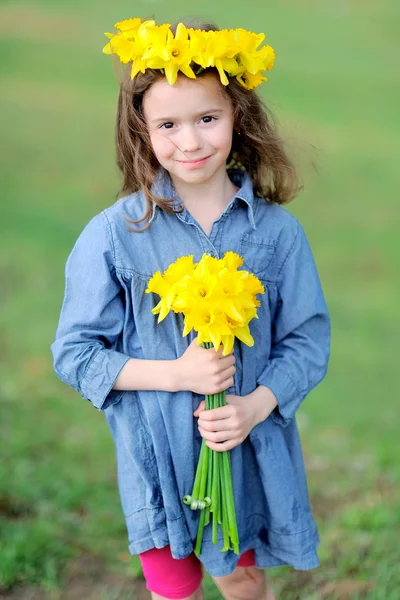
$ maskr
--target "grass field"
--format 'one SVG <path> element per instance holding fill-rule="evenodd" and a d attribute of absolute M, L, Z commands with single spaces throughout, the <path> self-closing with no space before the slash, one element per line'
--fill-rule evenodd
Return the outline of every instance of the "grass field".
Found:
<path fill-rule="evenodd" d="M 99 52 L 113 23 L 126 17 L 155 15 L 159 22 L 195 13 L 213 17 L 222 27 L 240 26 L 266 32 L 277 53 L 276 67 L 263 91 L 301 168 L 305 187 L 303 194 L 288 208 L 300 218 L 313 248 L 331 312 L 333 328 L 332 356 L 328 378 L 310 395 L 298 413 L 308 470 L 310 492 L 321 535 L 321 569 L 303 574 L 284 568 L 270 571 L 276 592 L 281 600 L 310 600 L 341 599 L 400 600 L 400 446 L 398 406 L 400 215 L 396 176 L 399 153 L 398 82 L 400 7 L 397 1 L 317 0 L 262 3 L 252 0 L 228 9 L 208 0 L 188 10 L 187 2 L 130 2 L 44 1 L 3 2 L 0 7 L 1 49 L 4 59 L 0 65 L 2 136 L 2 168 L 0 364 L 0 597 L 12 599 L 139 600 L 145 597 L 137 561 L 128 556 L 125 527 L 117 493 L 113 444 L 102 415 L 54 376 L 49 348 L 54 335 L 63 292 L 63 267 L 72 244 L 89 218 L 113 202 L 119 179 L 114 162 L 113 130 L 117 90 L 109 60 Z M 207 600 L 221 598 L 207 578 Z"/>

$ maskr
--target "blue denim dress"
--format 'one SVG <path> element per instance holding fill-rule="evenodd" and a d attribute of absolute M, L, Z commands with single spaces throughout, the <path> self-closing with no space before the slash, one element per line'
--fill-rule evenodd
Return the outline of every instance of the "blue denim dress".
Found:
<path fill-rule="evenodd" d="M 173 558 L 183 558 L 193 551 L 199 515 L 182 502 L 183 496 L 191 493 L 201 442 L 193 412 L 203 397 L 192 392 L 116 391 L 111 388 L 128 358 L 174 360 L 182 355 L 196 334 L 183 338 L 183 315 L 171 313 L 160 325 L 151 310 L 160 299 L 154 294 L 145 294 L 149 279 L 158 270 L 163 271 L 180 256 L 192 254 L 197 262 L 205 252 L 220 258 L 230 249 L 245 258 L 243 268 L 254 273 L 265 286 L 257 318 L 249 323 L 256 344 L 252 347 L 235 342 L 236 371 L 234 385 L 226 392 L 244 397 L 261 384 L 271 389 L 278 400 L 278 407 L 265 421 L 257 425 L 243 443 L 231 451 L 232 473 L 241 553 L 254 548 L 257 566 L 262 568 L 286 564 L 305 571 L 318 566 L 318 532 L 310 509 L 304 465 L 295 416 L 300 403 L 326 374 L 330 344 L 330 322 L 315 264 L 305 235 L 298 221 L 286 210 L 255 195 L 250 177 L 244 171 L 234 170 L 228 174 L 239 190 L 212 227 L 208 237 L 187 210 L 173 215 L 154 205 L 150 228 L 141 233 L 128 231 L 126 218 L 136 219 L 144 215 L 145 203 L 141 192 L 124 197 L 90 221 L 78 239 L 67 261 L 65 296 L 52 352 L 57 375 L 105 414 L 116 445 L 119 489 L 128 532 L 130 553 L 135 554 L 170 544 Z M 223 576 L 232 572 L 239 558 L 232 552 L 220 552 L 222 541 L 216 547 L 211 540 L 211 526 L 206 526 L 200 560 L 212 576 Z M 175 193 L 167 173 L 161 171 L 154 188 L 165 197 L 174 197 Z"/>

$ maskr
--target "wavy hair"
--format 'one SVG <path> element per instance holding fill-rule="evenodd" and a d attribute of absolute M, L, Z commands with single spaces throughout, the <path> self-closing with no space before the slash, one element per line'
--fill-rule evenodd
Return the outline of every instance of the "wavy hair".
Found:
<path fill-rule="evenodd" d="M 230 98 L 234 120 L 234 127 L 231 152 L 227 160 L 227 168 L 239 168 L 247 171 L 252 179 L 255 194 L 272 203 L 285 204 L 292 200 L 300 188 L 295 167 L 285 151 L 283 141 L 277 131 L 273 116 L 263 101 L 254 90 L 246 90 L 235 78 L 231 78 L 227 86 L 221 85 L 222 91 Z M 143 98 L 146 91 L 155 81 L 164 77 L 159 70 L 148 70 L 144 73 L 139 73 L 134 79 L 130 79 L 130 65 L 123 70 L 120 80 L 115 136 L 116 142 L 117 164 L 122 174 L 123 180 L 117 196 L 142 191 L 146 200 L 146 211 L 140 219 L 128 221 L 132 224 L 147 222 L 143 228 L 129 228 L 133 231 L 143 231 L 149 227 L 153 202 L 163 209 L 171 213 L 180 211 L 174 205 L 175 199 L 165 198 L 155 195 L 152 189 L 160 165 L 153 151 L 148 130 L 143 113 Z M 189 24 L 185 23 L 187 27 L 206 30 L 218 30 L 213 24 Z M 207 68 L 197 78 L 213 72 L 219 80 L 218 71 L 213 68 Z"/>

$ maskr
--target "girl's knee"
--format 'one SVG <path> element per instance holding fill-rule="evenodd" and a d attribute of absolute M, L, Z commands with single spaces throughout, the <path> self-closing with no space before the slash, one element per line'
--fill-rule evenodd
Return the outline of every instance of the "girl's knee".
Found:
<path fill-rule="evenodd" d="M 267 593 L 267 584 L 264 571 L 253 567 L 237 567 L 232 574 L 224 577 L 214 578 L 215 583 L 222 593 L 226 600 L 265 600 L 268 598 Z"/>
<path fill-rule="evenodd" d="M 202 586 L 192 594 L 182 599 L 183 600 L 204 600 L 204 595 Z M 152 600 L 168 600 L 167 596 L 163 596 L 153 593 L 152 591 L 151 596 Z"/>

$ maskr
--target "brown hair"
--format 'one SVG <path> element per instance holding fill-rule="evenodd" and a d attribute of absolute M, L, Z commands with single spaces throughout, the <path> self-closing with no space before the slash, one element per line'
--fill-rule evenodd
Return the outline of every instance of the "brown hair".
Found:
<path fill-rule="evenodd" d="M 231 153 L 227 160 L 227 168 L 239 168 L 247 171 L 252 180 L 255 193 L 268 201 L 279 204 L 286 204 L 294 198 L 299 189 L 299 185 L 295 168 L 285 151 L 282 138 L 278 135 L 273 117 L 263 101 L 254 90 L 246 90 L 235 78 L 231 78 L 228 85 L 221 87 L 231 100 L 234 119 L 234 127 Z M 128 221 L 138 223 L 149 220 L 152 214 L 152 201 L 161 208 L 172 213 L 178 210 L 172 206 L 175 199 L 162 198 L 153 193 L 152 188 L 158 170 L 160 166 L 153 152 L 149 134 L 142 110 L 142 102 L 145 91 L 156 81 L 165 76 L 158 70 L 147 70 L 144 74 L 140 73 L 132 80 L 130 76 L 130 64 L 122 76 L 118 101 L 116 132 L 117 164 L 123 175 L 123 182 L 118 194 L 131 193 L 142 190 L 147 203 L 146 211 L 142 218 Z M 208 24 L 189 24 L 193 29 L 218 30 L 215 26 Z M 207 68 L 199 77 L 214 71 L 218 77 L 217 69 Z M 149 222 L 141 229 L 131 229 L 135 231 L 143 231 L 150 226 Z"/>

